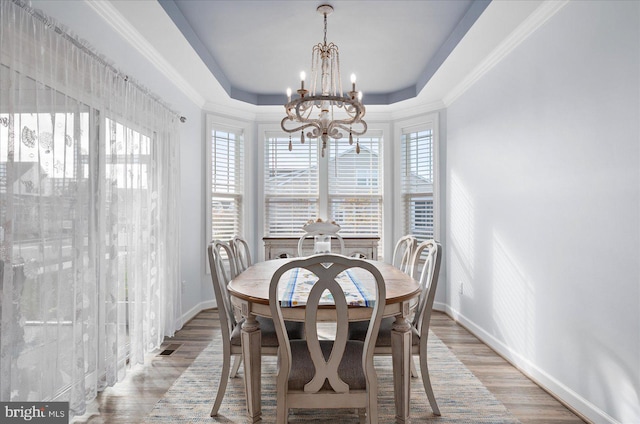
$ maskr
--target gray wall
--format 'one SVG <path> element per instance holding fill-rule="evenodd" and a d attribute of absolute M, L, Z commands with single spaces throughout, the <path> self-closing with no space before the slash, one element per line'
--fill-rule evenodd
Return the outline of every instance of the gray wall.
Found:
<path fill-rule="evenodd" d="M 640 423 L 640 207 L 640 133 L 639 129 L 640 107 L 640 2 L 574 1 L 563 8 L 447 109 L 446 215 L 447 231 L 445 256 L 448 268 L 448 302 L 451 312 L 497 350 L 526 370 L 529 374 L 597 422 Z"/>

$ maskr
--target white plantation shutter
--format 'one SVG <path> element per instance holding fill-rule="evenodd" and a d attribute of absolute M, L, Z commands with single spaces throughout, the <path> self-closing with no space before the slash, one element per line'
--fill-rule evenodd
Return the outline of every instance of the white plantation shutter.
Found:
<path fill-rule="evenodd" d="M 308 140 L 303 144 L 296 138 L 292 139 L 293 149 L 289 152 L 289 137 L 278 134 L 267 134 L 267 141 L 265 151 L 265 172 L 264 181 L 265 209 L 264 220 L 266 235 L 271 236 L 299 236 L 302 232 L 303 225 L 310 219 L 319 215 L 318 206 L 319 189 L 318 178 L 318 152 L 316 140 Z"/>
<path fill-rule="evenodd" d="M 211 239 L 228 239 L 237 234 L 242 234 L 241 222 L 243 194 L 243 137 L 241 131 L 230 131 L 211 129 L 211 184 L 210 206 L 211 210 Z"/>
<path fill-rule="evenodd" d="M 421 241 L 434 237 L 434 211 L 433 190 L 434 162 L 433 129 L 426 129 L 420 131 L 405 133 L 402 137 L 402 192 L 404 215 L 405 233 L 414 235 Z"/>
<path fill-rule="evenodd" d="M 340 234 L 344 236 L 350 235 L 382 237 L 382 159 L 380 153 L 382 149 L 382 136 L 377 136 L 359 137 L 360 153 L 356 154 L 356 143 L 350 146 L 343 143 L 339 144 L 337 149 L 331 149 L 328 174 L 328 190 L 329 194 L 328 215 L 341 226 Z"/>

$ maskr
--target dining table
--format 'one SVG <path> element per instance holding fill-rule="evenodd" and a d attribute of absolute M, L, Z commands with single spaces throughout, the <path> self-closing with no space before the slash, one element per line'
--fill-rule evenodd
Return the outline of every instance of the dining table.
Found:
<path fill-rule="evenodd" d="M 227 288 L 231 298 L 232 305 L 244 318 L 241 334 L 242 354 L 244 365 L 244 375 L 248 417 L 255 423 L 261 419 L 261 334 L 257 316 L 271 318 L 269 302 L 269 288 L 271 279 L 278 268 L 287 262 L 298 258 L 282 258 L 255 263 L 230 281 Z M 411 342 L 411 326 L 408 319 L 420 293 L 420 285 L 412 277 L 390 264 L 381 261 L 367 260 L 379 270 L 385 280 L 386 294 L 383 317 L 395 317 L 392 332 L 392 361 L 396 416 L 396 421 L 402 423 L 409 420 Z M 353 274 L 365 290 L 375 293 L 375 280 L 371 274 L 360 268 L 352 268 Z M 349 321 L 364 321 L 370 319 L 372 308 L 354 305 L 348 308 Z M 305 322 L 305 307 L 295 306 L 282 308 L 283 318 L 288 321 Z M 335 319 L 335 308 L 325 304 L 318 312 L 318 321 L 331 321 Z"/>

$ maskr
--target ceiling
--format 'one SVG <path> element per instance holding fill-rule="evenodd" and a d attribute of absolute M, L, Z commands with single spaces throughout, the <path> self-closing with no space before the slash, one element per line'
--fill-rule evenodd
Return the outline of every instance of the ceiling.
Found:
<path fill-rule="evenodd" d="M 322 16 L 315 11 L 322 0 L 257 1 L 253 0 L 118 0 L 93 1 L 86 0 L 85 4 L 92 9 L 171 82 L 184 95 L 203 110 L 222 112 L 226 115 L 269 122 L 281 119 L 286 87 L 298 88 L 300 70 L 310 73 L 311 49 L 324 38 Z M 566 3 L 555 0 L 490 1 L 482 0 L 332 0 L 335 10 L 328 18 L 328 41 L 339 44 L 343 86 L 352 72 L 358 75 L 357 88 L 363 91 L 368 118 L 382 121 L 445 108 L 463 93 Z M 143 81 L 147 76 L 137 74 L 135 63 L 124 57 L 120 59 L 122 70 Z M 58 3 L 48 0 L 30 0 L 46 10 Z M 61 16 L 62 21 L 76 12 L 74 6 Z M 92 41 L 98 46 L 113 40 L 99 38 Z"/>
<path fill-rule="evenodd" d="M 161 6 L 214 77 L 231 98 L 254 105 L 282 105 L 285 100 L 285 90 L 290 87 L 295 90 L 299 84 L 299 72 L 305 70 L 309 76 L 311 69 L 311 48 L 323 40 L 323 16 L 315 10 L 319 5 L 327 3 L 333 6 L 334 12 L 327 17 L 327 42 L 335 42 L 339 47 L 343 87 L 348 87 L 350 73 L 355 73 L 358 78 L 358 89 L 363 91 L 365 104 L 386 105 L 416 97 L 433 76 L 489 4 L 490 0 L 356 0 L 311 1 L 217 0 L 213 1 L 193 0 L 158 0 Z"/>

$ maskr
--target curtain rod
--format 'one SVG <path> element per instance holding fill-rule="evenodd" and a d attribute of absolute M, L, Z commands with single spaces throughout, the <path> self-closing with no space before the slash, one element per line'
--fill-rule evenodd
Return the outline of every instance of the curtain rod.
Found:
<path fill-rule="evenodd" d="M 59 24 L 52 18 L 48 16 L 43 12 L 28 5 L 23 0 L 12 0 L 14 4 L 21 8 L 35 18 L 39 20 L 51 29 L 78 48 L 83 52 L 91 57 L 107 68 L 116 76 L 122 79 L 147 95 L 176 116 L 182 123 L 186 122 L 187 118 L 181 115 L 168 106 L 165 102 L 147 88 L 141 85 L 122 72 L 112 64 L 108 62 L 105 58 L 98 54 L 88 42 L 82 42 L 80 39 L 69 34 L 63 26 Z"/>

